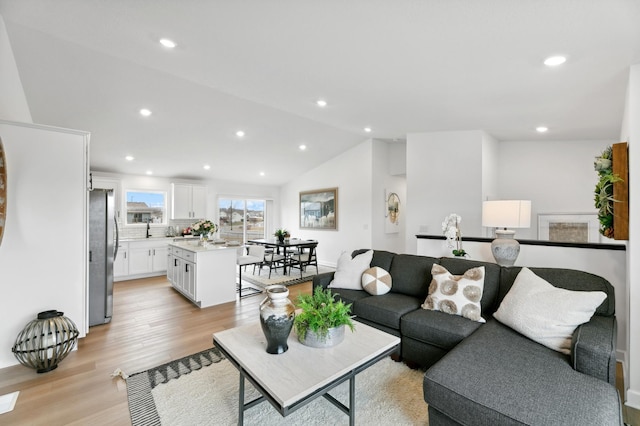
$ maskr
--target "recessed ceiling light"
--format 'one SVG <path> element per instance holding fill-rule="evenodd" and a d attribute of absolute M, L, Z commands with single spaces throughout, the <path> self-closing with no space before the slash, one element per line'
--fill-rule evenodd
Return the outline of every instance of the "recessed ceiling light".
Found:
<path fill-rule="evenodd" d="M 307 149 L 307 146 L 303 144 L 301 144 L 300 146 L 299 144 L 299 148 L 302 152 L 303 151 Z"/>
<path fill-rule="evenodd" d="M 140 109 L 140 111 L 139 111 L 141 115 L 147 117 L 151 115 L 152 113 L 149 109 L 143 108 L 144 109 Z"/>
<path fill-rule="evenodd" d="M 240 138 L 244 137 L 245 136 L 245 132 L 241 130 L 239 130 L 236 132 L 236 136 Z"/>
<path fill-rule="evenodd" d="M 323 108 L 327 106 L 327 102 L 326 101 L 322 99 L 318 99 L 316 102 L 316 103 L 318 106 Z"/>
<path fill-rule="evenodd" d="M 176 47 L 176 43 L 173 41 L 169 39 L 165 38 L 159 40 L 160 44 L 167 48 L 169 48 L 171 49 Z"/>
<path fill-rule="evenodd" d="M 260 172 L 259 175 L 261 176 L 265 176 L 265 172 Z"/>
<path fill-rule="evenodd" d="M 552 67 L 560 65 L 566 62 L 566 57 L 562 56 L 552 56 L 545 59 L 544 61 L 544 65 Z"/>
<path fill-rule="evenodd" d="M 206 170 L 210 170 L 211 166 L 207 164 L 202 167 Z"/>
<path fill-rule="evenodd" d="M 146 172 L 147 175 L 152 175 L 153 173 L 153 171 L 149 170 L 147 171 Z"/>
<path fill-rule="evenodd" d="M 544 126 L 540 126 L 536 128 L 536 131 L 540 133 L 544 133 L 548 131 L 548 128 Z"/>
<path fill-rule="evenodd" d="M 369 133 L 373 130 L 369 127 L 365 127 L 364 130 L 365 132 Z"/>
<path fill-rule="evenodd" d="M 124 158 L 128 161 L 132 161 L 136 158 L 132 157 L 134 156 L 128 155 Z"/>

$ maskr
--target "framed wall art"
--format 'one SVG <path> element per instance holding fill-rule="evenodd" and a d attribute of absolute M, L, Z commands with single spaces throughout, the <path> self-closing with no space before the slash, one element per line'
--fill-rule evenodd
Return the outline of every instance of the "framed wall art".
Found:
<path fill-rule="evenodd" d="M 337 230 L 338 216 L 338 188 L 323 189 L 300 192 L 300 229 L 306 229 Z"/>
<path fill-rule="evenodd" d="M 600 243 L 599 228 L 599 224 L 597 214 L 579 213 L 569 213 L 565 214 L 538 214 L 538 239 L 548 241 L 583 243 Z"/>

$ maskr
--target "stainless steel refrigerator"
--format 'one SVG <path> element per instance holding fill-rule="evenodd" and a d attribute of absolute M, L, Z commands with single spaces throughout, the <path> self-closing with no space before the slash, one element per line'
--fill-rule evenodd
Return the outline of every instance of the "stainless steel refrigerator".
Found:
<path fill-rule="evenodd" d="M 114 212 L 114 195 L 112 189 L 95 189 L 90 192 L 89 201 L 89 312 L 89 326 L 104 324 L 111 321 L 113 310 L 113 263 L 117 254 L 117 246 L 118 230 Z"/>

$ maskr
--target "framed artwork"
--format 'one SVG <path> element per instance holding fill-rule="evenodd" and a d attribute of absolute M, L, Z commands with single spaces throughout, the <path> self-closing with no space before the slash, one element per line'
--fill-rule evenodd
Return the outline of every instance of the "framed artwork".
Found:
<path fill-rule="evenodd" d="M 597 214 L 567 213 L 569 214 L 538 214 L 538 239 L 549 241 L 583 243 L 600 243 L 599 224 Z"/>
<path fill-rule="evenodd" d="M 323 189 L 300 192 L 300 229 L 306 229 L 337 230 L 338 212 L 338 188 Z"/>
<path fill-rule="evenodd" d="M 396 193 L 392 192 L 386 196 L 385 205 L 385 233 L 399 233 L 400 200 L 399 197 Z"/>

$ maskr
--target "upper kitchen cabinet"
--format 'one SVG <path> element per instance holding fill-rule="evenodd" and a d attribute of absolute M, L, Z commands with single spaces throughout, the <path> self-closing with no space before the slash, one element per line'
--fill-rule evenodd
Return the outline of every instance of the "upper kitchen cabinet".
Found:
<path fill-rule="evenodd" d="M 114 194 L 114 203 L 115 213 L 118 223 L 121 223 L 121 180 L 117 178 L 111 177 L 97 176 L 92 173 L 91 181 L 92 183 L 92 188 L 98 189 L 112 189 Z"/>
<path fill-rule="evenodd" d="M 172 200 L 171 219 L 201 219 L 206 217 L 206 187 L 204 186 L 185 184 L 179 184 L 171 183 L 172 193 Z"/>

